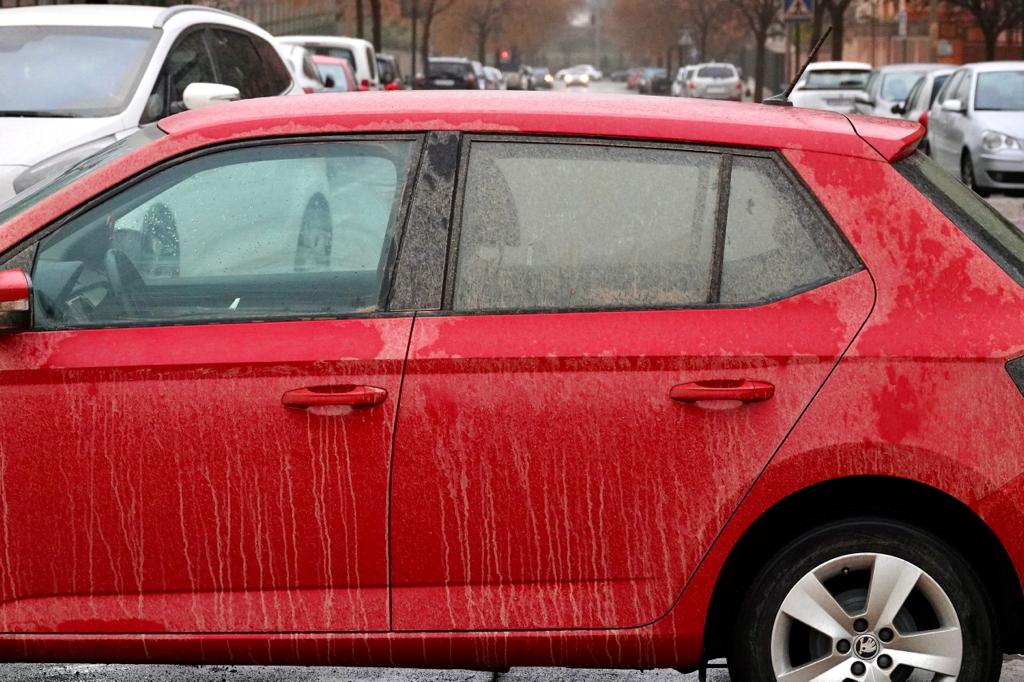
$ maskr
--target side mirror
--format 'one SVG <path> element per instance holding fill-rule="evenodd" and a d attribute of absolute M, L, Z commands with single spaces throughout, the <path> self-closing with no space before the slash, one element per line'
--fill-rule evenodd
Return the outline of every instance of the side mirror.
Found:
<path fill-rule="evenodd" d="M 30 295 L 31 289 L 28 276 L 22 270 L 6 270 L 0 272 L 0 333 L 10 333 L 28 330 L 30 326 Z"/>
<path fill-rule="evenodd" d="M 898 103 L 893 105 L 891 109 L 891 113 L 898 115 L 902 115 L 906 113 L 904 109 L 904 105 Z"/>
<path fill-rule="evenodd" d="M 956 113 L 963 113 L 966 111 L 966 107 L 962 101 L 958 99 L 948 99 L 943 101 L 940 108 L 944 111 Z"/>
<path fill-rule="evenodd" d="M 332 89 L 336 86 L 336 81 L 332 75 L 326 75 L 323 80 L 324 87 L 328 89 Z"/>
<path fill-rule="evenodd" d="M 224 102 L 233 101 L 240 99 L 240 93 L 237 88 L 223 84 L 195 82 L 188 85 L 183 92 L 183 102 L 186 109 L 192 110 Z"/>

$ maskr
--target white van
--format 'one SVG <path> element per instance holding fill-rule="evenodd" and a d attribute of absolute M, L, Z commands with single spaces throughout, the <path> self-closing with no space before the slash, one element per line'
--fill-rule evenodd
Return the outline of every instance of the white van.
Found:
<path fill-rule="evenodd" d="M 315 55 L 324 55 L 345 59 L 350 65 L 360 90 L 379 90 L 381 87 L 375 50 L 371 42 L 359 38 L 328 36 L 293 36 L 277 36 L 278 41 L 286 44 L 301 45 Z"/>

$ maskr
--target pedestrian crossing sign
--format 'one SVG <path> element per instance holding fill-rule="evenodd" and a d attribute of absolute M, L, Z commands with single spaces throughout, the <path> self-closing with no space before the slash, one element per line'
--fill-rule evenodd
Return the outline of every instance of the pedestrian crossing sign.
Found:
<path fill-rule="evenodd" d="M 786 21 L 799 21 L 810 20 L 813 14 L 814 0 L 783 0 L 784 8 L 783 14 Z"/>

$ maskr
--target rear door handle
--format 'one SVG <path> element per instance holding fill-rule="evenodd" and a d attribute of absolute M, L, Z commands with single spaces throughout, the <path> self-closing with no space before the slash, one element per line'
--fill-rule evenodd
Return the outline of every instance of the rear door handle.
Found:
<path fill-rule="evenodd" d="M 388 395 L 385 389 L 371 386 L 353 385 L 327 385 L 302 388 L 289 391 L 284 394 L 281 402 L 288 408 L 303 409 L 320 406 L 334 406 L 371 407 L 382 404 Z"/>
<path fill-rule="evenodd" d="M 773 398 L 775 387 L 770 383 L 743 379 L 737 380 L 725 379 L 723 380 L 705 380 L 676 385 L 670 390 L 670 398 L 679 402 L 720 401 L 760 402 Z"/>

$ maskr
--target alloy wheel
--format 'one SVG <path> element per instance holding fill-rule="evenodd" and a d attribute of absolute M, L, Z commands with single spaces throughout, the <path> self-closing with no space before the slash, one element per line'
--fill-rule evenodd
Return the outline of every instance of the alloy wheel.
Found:
<path fill-rule="evenodd" d="M 951 600 L 935 580 L 913 563 L 888 554 L 861 553 L 841 556 L 821 564 L 796 583 L 784 599 L 774 622 L 771 639 L 771 656 L 775 676 L 781 682 L 843 682 L 847 680 L 893 681 L 928 680 L 943 682 L 956 680 L 961 668 L 963 641 L 960 623 Z"/>

